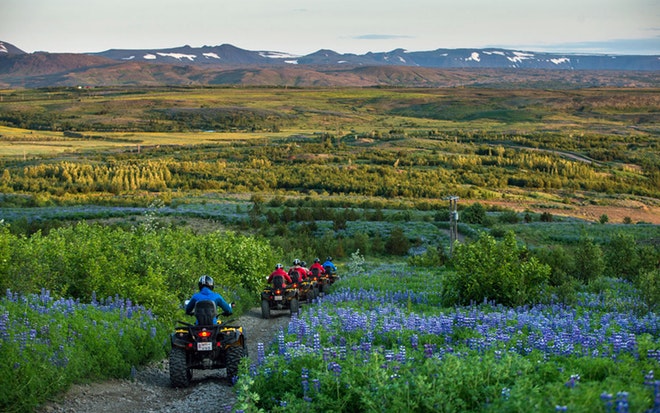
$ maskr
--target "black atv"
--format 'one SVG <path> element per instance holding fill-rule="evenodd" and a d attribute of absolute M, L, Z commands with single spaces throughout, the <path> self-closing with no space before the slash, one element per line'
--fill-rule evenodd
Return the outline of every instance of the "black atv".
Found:
<path fill-rule="evenodd" d="M 195 303 L 194 313 L 197 320 L 196 324 L 179 321 L 171 338 L 171 350 L 169 358 L 170 379 L 173 387 L 186 387 L 190 385 L 193 369 L 226 369 L 226 377 L 232 385 L 237 375 L 241 358 L 247 357 L 247 349 L 242 327 L 222 323 L 213 321 L 218 316 L 215 302 L 206 300 Z"/>
<path fill-rule="evenodd" d="M 299 309 L 299 291 L 296 285 L 286 285 L 283 276 L 275 276 L 272 280 L 271 284 L 265 288 L 261 294 L 261 307 L 262 317 L 269 320 L 270 316 L 271 310 L 289 310 L 291 315 L 298 313 Z"/>
<path fill-rule="evenodd" d="M 336 272 L 336 269 L 335 269 L 330 266 L 324 266 L 325 274 L 327 278 L 327 285 L 331 285 L 336 281 L 340 278 L 339 277 Z"/>
<path fill-rule="evenodd" d="M 299 272 L 295 270 L 290 270 L 289 275 L 293 282 L 293 287 L 298 288 L 299 296 L 299 303 L 307 302 L 308 303 L 318 296 L 319 291 L 318 286 L 318 282 L 314 279 L 309 276 L 302 280 Z"/>

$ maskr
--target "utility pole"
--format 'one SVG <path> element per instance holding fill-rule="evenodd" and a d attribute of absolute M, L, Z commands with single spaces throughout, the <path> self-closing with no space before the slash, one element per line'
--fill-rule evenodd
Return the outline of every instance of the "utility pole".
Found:
<path fill-rule="evenodd" d="M 459 198 L 458 196 L 451 196 L 447 199 L 449 200 L 450 220 L 450 257 L 453 256 L 454 245 L 458 237 L 458 220 L 459 218 L 457 209 L 457 205 Z"/>

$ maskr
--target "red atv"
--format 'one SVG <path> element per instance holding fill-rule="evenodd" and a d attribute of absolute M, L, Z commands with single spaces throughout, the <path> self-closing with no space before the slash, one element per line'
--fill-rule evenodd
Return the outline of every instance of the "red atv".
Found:
<path fill-rule="evenodd" d="M 291 315 L 299 311 L 299 291 L 295 283 L 291 285 L 286 285 L 283 276 L 277 275 L 273 277 L 270 285 L 264 289 L 261 295 L 262 300 L 261 304 L 262 316 L 265 319 L 271 318 L 270 317 L 271 310 L 289 310 Z"/>

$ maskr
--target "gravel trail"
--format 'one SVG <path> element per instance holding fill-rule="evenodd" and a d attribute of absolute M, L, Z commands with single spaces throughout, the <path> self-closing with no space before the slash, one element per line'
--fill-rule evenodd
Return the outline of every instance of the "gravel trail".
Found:
<path fill-rule="evenodd" d="M 42 413 L 93 413 L 156 412 L 163 413 L 186 412 L 224 412 L 227 406 L 233 405 L 236 399 L 234 389 L 227 382 L 224 369 L 216 370 L 194 370 L 192 385 L 185 389 L 173 388 L 170 383 L 168 358 L 138 370 L 133 380 L 112 380 L 89 384 L 75 385 L 57 401 L 44 404 L 37 412 Z M 289 311 L 273 311 L 269 320 L 261 318 L 261 308 L 253 308 L 247 313 L 238 318 L 236 324 L 243 326 L 250 358 L 256 361 L 257 355 L 257 344 L 261 342 L 267 346 L 277 335 L 279 329 L 286 329 L 290 319 Z"/>

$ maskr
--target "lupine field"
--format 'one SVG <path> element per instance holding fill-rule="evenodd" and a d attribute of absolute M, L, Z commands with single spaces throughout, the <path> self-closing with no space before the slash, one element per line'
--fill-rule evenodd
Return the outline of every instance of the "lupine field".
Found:
<path fill-rule="evenodd" d="M 84 303 L 71 299 L 56 299 L 45 289 L 39 294 L 21 295 L 8 290 L 0 300 L 0 411 L 30 411 L 40 402 L 65 390 L 73 383 L 82 381 L 116 377 L 126 377 L 133 373 L 137 367 L 153 359 L 165 357 L 163 343 L 170 331 L 165 330 L 148 309 L 133 304 L 130 300 L 114 297 Z"/>
<path fill-rule="evenodd" d="M 273 343 L 260 343 L 257 363 L 244 366 L 238 386 L 239 400 L 235 411 L 250 411 L 451 412 L 660 412 L 660 315 L 643 311 L 636 298 L 636 290 L 623 280 L 607 279 L 608 286 L 600 292 L 580 292 L 577 306 L 549 304 L 511 308 L 485 302 L 456 308 L 443 308 L 439 300 L 440 276 L 402 266 L 380 266 L 374 269 L 345 276 L 335 284 L 331 293 L 302 309 Z"/>

